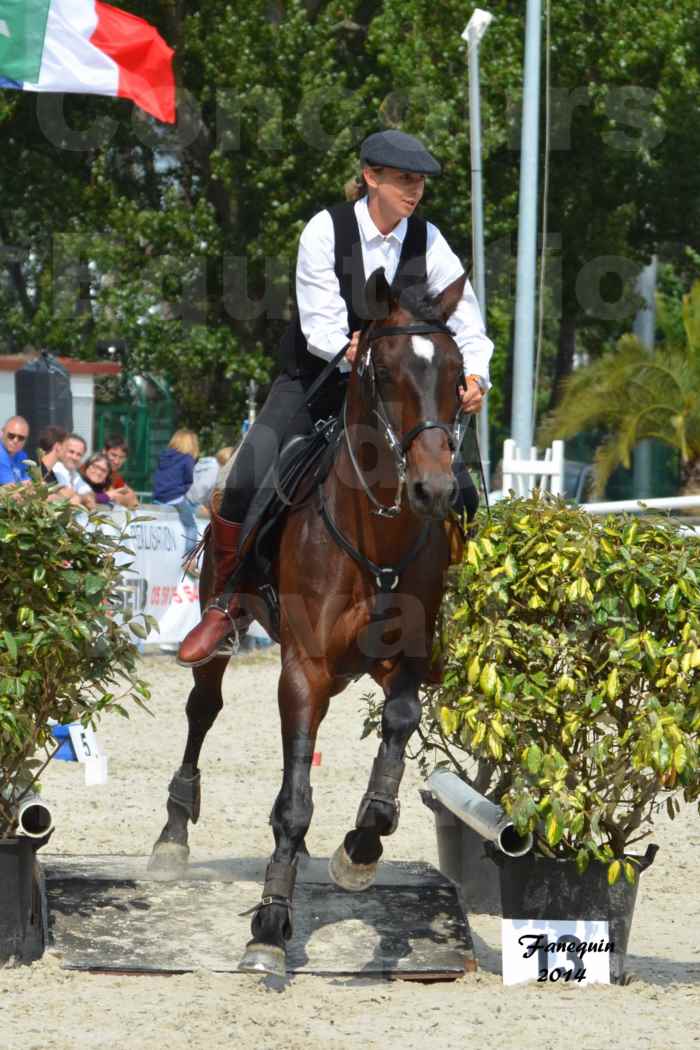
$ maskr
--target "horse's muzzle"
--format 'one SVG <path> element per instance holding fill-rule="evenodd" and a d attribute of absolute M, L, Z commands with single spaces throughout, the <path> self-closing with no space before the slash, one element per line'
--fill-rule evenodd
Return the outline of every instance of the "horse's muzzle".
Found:
<path fill-rule="evenodd" d="M 409 480 L 407 484 L 407 492 L 409 504 L 413 512 L 419 517 L 431 519 L 442 519 L 446 518 L 454 504 L 457 494 L 457 482 L 452 472 L 448 474 L 429 475 L 418 479 Z"/>

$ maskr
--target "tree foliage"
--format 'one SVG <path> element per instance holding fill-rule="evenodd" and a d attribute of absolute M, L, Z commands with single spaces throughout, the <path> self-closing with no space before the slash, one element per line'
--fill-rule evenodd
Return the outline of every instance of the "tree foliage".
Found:
<path fill-rule="evenodd" d="M 272 375 L 277 341 L 289 315 L 296 244 L 302 226 L 317 209 L 340 199 L 342 183 L 356 170 L 357 146 L 366 133 L 389 124 L 422 135 L 443 161 L 444 175 L 429 187 L 424 208 L 468 263 L 470 252 L 466 47 L 459 37 L 467 15 L 456 0 L 442 0 L 438 12 L 429 0 L 253 0 L 242 6 L 215 0 L 131 0 L 127 7 L 157 25 L 177 51 L 178 126 L 168 129 L 121 100 L 0 93 L 4 164 L 0 235 L 5 270 L 0 286 L 0 337 L 11 351 L 44 344 L 54 351 L 94 358 L 112 344 L 125 346 L 129 368 L 166 371 L 187 424 L 200 428 L 214 417 L 229 424 L 241 417 L 248 378 L 263 382 Z M 576 2 L 551 9 L 552 120 L 548 213 L 550 240 L 543 387 L 557 386 L 570 369 L 577 338 L 593 353 L 630 318 L 634 274 L 648 253 L 668 241 L 700 248 L 697 94 L 700 13 L 691 0 L 651 5 L 649 0 Z M 486 216 L 492 327 L 499 338 L 493 374 L 507 384 L 516 236 L 524 8 L 513 0 L 495 0 L 495 20 L 481 48 Z M 509 415 L 510 403 L 499 389 L 492 396 L 493 416 Z"/>
<path fill-rule="evenodd" d="M 633 449 L 643 439 L 656 439 L 680 452 L 683 484 L 687 495 L 696 492 L 700 481 L 700 281 L 696 281 L 691 290 L 683 299 L 682 319 L 685 345 L 672 342 L 657 345 L 651 353 L 631 334 L 621 337 L 616 349 L 587 366 L 576 370 L 566 381 L 562 401 L 540 427 L 539 440 L 546 445 L 554 438 L 566 438 L 593 427 L 600 427 L 609 435 L 597 449 L 595 457 L 595 495 L 602 495 L 607 481 L 618 464 L 629 468 Z"/>

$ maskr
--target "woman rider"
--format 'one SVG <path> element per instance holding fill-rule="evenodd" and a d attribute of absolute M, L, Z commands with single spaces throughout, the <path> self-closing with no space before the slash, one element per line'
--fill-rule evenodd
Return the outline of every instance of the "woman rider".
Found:
<path fill-rule="evenodd" d="M 253 496 L 285 440 L 295 434 L 311 433 L 315 421 L 338 413 L 344 392 L 344 373 L 348 373 L 356 353 L 363 320 L 363 293 L 366 280 L 379 266 L 384 268 L 387 280 L 402 287 L 426 282 L 430 296 L 437 296 L 463 275 L 463 267 L 436 227 L 414 214 L 424 192 L 426 176 L 440 174 L 440 165 L 417 139 L 396 129 L 371 134 L 360 146 L 361 177 L 353 181 L 355 199 L 320 212 L 311 219 L 301 234 L 296 271 L 297 316 L 288 329 L 281 343 L 282 371 L 271 387 L 269 396 L 241 446 L 230 473 L 219 513 L 212 511 L 211 526 L 216 568 L 212 599 L 201 620 L 181 644 L 177 661 L 186 666 L 199 666 L 213 657 L 240 614 L 239 597 L 226 592 L 226 583 L 235 567 L 242 526 Z M 485 332 L 479 308 L 469 282 L 465 282 L 463 294 L 449 322 L 465 363 L 466 386 L 459 388 L 464 412 L 477 412 L 489 387 L 489 361 L 493 347 Z M 348 350 L 334 374 L 326 380 L 310 409 L 305 406 L 306 392 L 328 362 L 346 345 Z M 477 497 L 470 480 L 471 492 L 466 494 L 473 514 Z"/>

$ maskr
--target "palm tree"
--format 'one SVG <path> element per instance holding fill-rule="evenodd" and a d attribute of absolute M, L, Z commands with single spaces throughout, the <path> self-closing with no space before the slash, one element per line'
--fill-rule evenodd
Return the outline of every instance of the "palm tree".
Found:
<path fill-rule="evenodd" d="M 621 337 L 615 350 L 589 365 L 576 370 L 565 381 L 562 400 L 543 422 L 538 432 L 538 444 L 547 445 L 555 438 L 570 438 L 583 430 L 601 426 L 609 436 L 597 449 L 594 459 L 594 495 L 601 496 L 612 471 L 621 464 L 629 468 L 631 453 L 638 442 L 653 437 L 680 452 L 682 468 L 682 495 L 700 494 L 700 279 L 683 299 L 683 323 L 687 343 L 680 345 L 667 341 L 648 351 L 631 333 Z"/>

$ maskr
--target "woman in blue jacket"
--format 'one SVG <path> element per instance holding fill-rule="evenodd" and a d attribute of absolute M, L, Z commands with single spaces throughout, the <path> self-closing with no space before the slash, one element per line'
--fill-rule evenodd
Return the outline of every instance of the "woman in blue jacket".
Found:
<path fill-rule="evenodd" d="M 193 480 L 194 467 L 199 455 L 198 437 L 193 431 L 186 429 L 179 429 L 172 435 L 167 449 L 161 452 L 153 480 L 153 496 L 154 502 L 172 506 L 178 513 L 184 530 L 186 550 L 191 550 L 197 543 L 198 537 L 193 505 L 185 498 Z M 188 563 L 187 570 L 190 575 L 196 575 L 196 566 Z"/>

